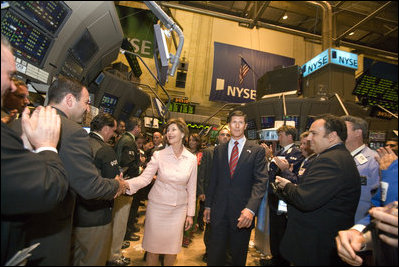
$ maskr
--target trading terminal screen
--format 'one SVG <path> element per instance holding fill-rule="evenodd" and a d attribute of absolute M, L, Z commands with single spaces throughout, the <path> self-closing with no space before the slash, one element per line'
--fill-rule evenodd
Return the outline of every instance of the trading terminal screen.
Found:
<path fill-rule="evenodd" d="M 3 15 L 2 11 L 1 31 L 4 36 L 10 41 L 11 45 L 14 49 L 14 55 L 38 67 L 42 67 L 48 51 L 54 41 L 42 31 L 27 21 L 14 11 L 10 9 Z"/>
<path fill-rule="evenodd" d="M 295 123 L 295 128 L 298 129 L 299 129 L 299 119 L 300 117 L 296 115 L 287 115 L 289 116 L 285 116 L 285 121 L 294 121 Z"/>
<path fill-rule="evenodd" d="M 260 119 L 261 129 L 274 128 L 275 118 L 274 116 L 261 116 Z"/>
<path fill-rule="evenodd" d="M 108 113 L 112 115 L 113 115 L 114 112 L 119 98 L 113 95 L 106 93 L 105 92 L 101 100 L 101 102 L 99 108 L 100 112 Z"/>
<path fill-rule="evenodd" d="M 49 33 L 53 36 L 57 35 L 66 21 L 69 17 L 72 11 L 64 2 L 60 1 L 10 1 L 11 7 L 28 18 L 39 27 Z"/>
<path fill-rule="evenodd" d="M 353 94 L 357 96 L 362 104 L 362 105 L 367 106 L 375 106 L 379 105 L 393 112 L 397 112 L 398 108 L 398 83 L 390 80 L 380 78 L 366 74 L 361 76 L 358 80 L 355 88 Z"/>

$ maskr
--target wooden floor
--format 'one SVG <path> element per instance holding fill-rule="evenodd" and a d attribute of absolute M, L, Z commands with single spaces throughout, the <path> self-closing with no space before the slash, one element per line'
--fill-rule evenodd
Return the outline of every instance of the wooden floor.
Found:
<path fill-rule="evenodd" d="M 192 242 L 187 249 L 183 247 L 181 251 L 178 255 L 175 265 L 178 266 L 206 266 L 207 264 L 201 260 L 205 251 L 205 247 L 203 241 L 203 232 L 198 232 L 200 233 L 195 233 Z M 139 212 L 140 216 L 139 218 L 138 225 L 140 228 L 140 232 L 135 233 L 140 236 L 140 241 L 130 241 L 130 245 L 127 249 L 123 250 L 123 255 L 131 259 L 130 266 L 145 266 L 145 261 L 143 260 L 144 254 L 141 244 L 143 236 L 144 229 L 145 207 L 140 205 Z M 254 230 L 251 236 L 246 266 L 259 266 L 259 259 L 263 256 L 254 248 L 253 244 Z"/>

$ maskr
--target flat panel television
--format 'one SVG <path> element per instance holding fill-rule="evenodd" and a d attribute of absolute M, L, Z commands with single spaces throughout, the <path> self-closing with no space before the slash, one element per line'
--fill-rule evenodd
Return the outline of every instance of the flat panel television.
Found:
<path fill-rule="evenodd" d="M 86 30 L 80 38 L 71 49 L 71 51 L 73 55 L 76 59 L 82 66 L 86 67 L 95 54 L 99 51 L 99 48 L 97 44 L 93 38 L 88 30 Z"/>
<path fill-rule="evenodd" d="M 273 116 L 261 116 L 260 119 L 261 129 L 273 128 L 274 126 L 275 121 L 275 117 Z"/>
<path fill-rule="evenodd" d="M 108 113 L 112 115 L 113 115 L 114 112 L 119 98 L 113 95 L 106 93 L 105 92 L 100 102 L 99 111 L 102 112 Z"/>

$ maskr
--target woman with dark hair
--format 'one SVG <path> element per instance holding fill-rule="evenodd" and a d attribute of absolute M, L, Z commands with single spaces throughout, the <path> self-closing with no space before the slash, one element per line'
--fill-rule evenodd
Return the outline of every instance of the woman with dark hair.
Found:
<path fill-rule="evenodd" d="M 197 165 L 199 166 L 202 157 L 201 144 L 201 140 L 199 134 L 195 133 L 193 133 L 189 135 L 188 140 L 188 150 L 192 153 L 197 157 Z M 192 227 L 184 232 L 182 246 L 187 248 L 192 241 L 193 235 L 194 233 L 197 229 L 199 227 L 197 222 L 197 218 L 202 218 L 202 215 L 199 217 L 197 213 L 198 208 L 196 204 L 196 215 L 194 219 L 193 227 Z"/>
<path fill-rule="evenodd" d="M 128 180 L 129 188 L 126 192 L 128 194 L 133 194 L 150 183 L 157 172 L 157 177 L 149 194 L 146 214 L 142 247 L 147 253 L 146 262 L 148 266 L 158 265 L 159 254 L 165 254 L 164 261 L 164 266 L 170 266 L 174 264 L 177 254 L 181 249 L 183 235 L 183 231 L 192 227 L 193 223 L 193 218 L 195 214 L 197 174 L 197 162 L 196 157 L 185 148 L 183 144 L 184 137 L 188 135 L 188 129 L 186 124 L 183 119 L 170 119 L 166 125 L 166 136 L 169 146 L 162 150 L 155 151 L 151 159 L 143 173 L 139 176 L 132 179 Z"/>

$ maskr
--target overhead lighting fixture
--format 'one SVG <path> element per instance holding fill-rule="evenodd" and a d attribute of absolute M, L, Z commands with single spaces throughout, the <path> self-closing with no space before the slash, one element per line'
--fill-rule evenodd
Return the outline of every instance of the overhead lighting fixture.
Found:
<path fill-rule="evenodd" d="M 283 18 L 285 21 L 288 17 L 289 16 L 285 14 L 283 17 Z"/>
<path fill-rule="evenodd" d="M 350 32 L 352 33 L 349 33 L 349 36 L 354 35 L 354 32 Z"/>

